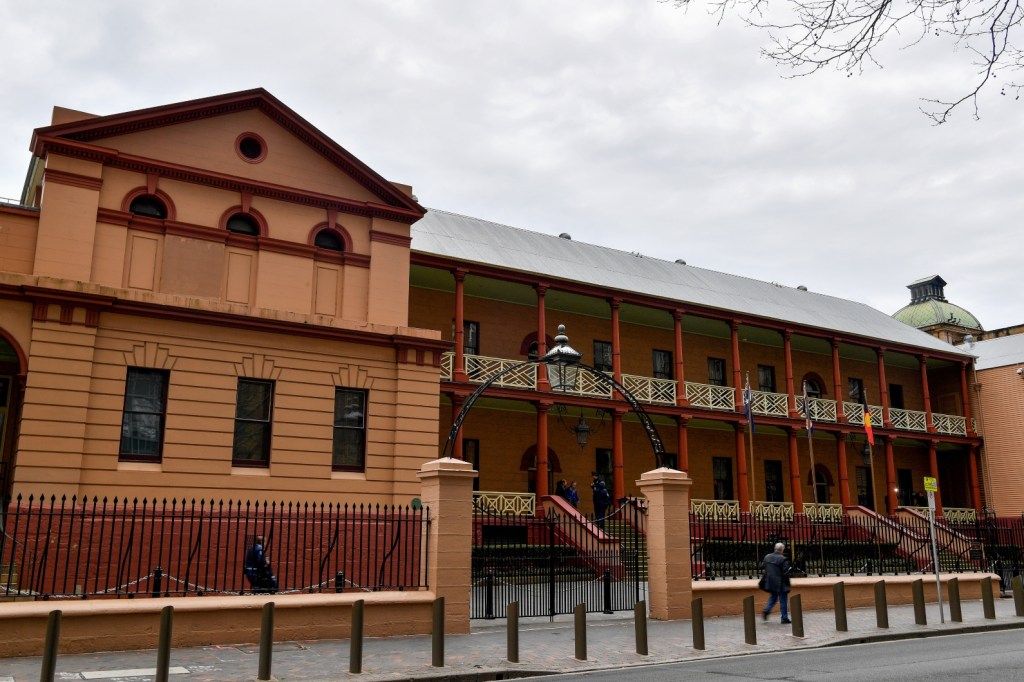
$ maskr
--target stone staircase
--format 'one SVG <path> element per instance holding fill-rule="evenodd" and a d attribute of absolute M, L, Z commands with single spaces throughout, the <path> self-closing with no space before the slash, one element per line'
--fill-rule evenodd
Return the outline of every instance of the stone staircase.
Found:
<path fill-rule="evenodd" d="M 638 532 L 628 523 L 609 519 L 605 523 L 604 532 L 609 535 L 619 540 L 620 559 L 629 577 L 643 581 L 647 580 L 648 557 L 646 540 L 645 536 Z"/>

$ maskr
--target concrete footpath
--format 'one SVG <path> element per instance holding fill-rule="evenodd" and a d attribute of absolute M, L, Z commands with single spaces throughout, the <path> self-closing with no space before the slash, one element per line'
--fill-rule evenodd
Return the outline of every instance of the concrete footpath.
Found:
<path fill-rule="evenodd" d="M 349 640 L 284 642 L 273 645 L 271 676 L 280 681 L 383 680 L 494 680 L 557 673 L 627 667 L 688 660 L 998 629 L 1024 628 L 1024 618 L 1016 616 L 1013 600 L 996 598 L 996 619 L 985 619 L 980 600 L 962 603 L 963 623 L 951 623 L 947 604 L 942 625 L 938 605 L 927 605 L 927 625 L 915 625 L 913 605 L 889 607 L 889 629 L 877 628 L 875 608 L 848 610 L 848 632 L 837 632 L 834 613 L 826 610 L 804 613 L 805 638 L 794 638 L 790 626 L 781 624 L 777 607 L 771 619 L 764 623 L 758 610 L 756 628 L 757 645 L 745 644 L 743 617 L 708 618 L 705 622 L 706 650 L 693 649 L 691 621 L 648 622 L 648 656 L 637 655 L 632 612 L 610 615 L 588 614 L 586 637 L 587 660 L 577 660 L 573 616 L 520 620 L 520 663 L 508 663 L 506 621 L 473 621 L 471 634 L 447 636 L 443 668 L 432 667 L 431 636 L 419 636 L 364 639 L 362 674 L 349 674 Z M 176 649 L 170 653 L 170 679 L 183 682 L 251 680 L 258 678 L 260 649 L 254 644 Z M 107 680 L 131 682 L 154 679 L 157 653 L 152 650 L 58 656 L 55 671 L 58 680 Z M 0 659 L 0 682 L 33 682 L 40 679 L 41 657 Z"/>

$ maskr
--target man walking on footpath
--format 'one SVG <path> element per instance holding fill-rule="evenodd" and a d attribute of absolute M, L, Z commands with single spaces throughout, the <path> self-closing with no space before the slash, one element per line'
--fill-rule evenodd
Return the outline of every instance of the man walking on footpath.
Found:
<path fill-rule="evenodd" d="M 761 587 L 764 591 L 769 592 L 770 596 L 762 612 L 763 620 L 767 621 L 770 613 L 774 607 L 776 602 L 780 603 L 781 623 L 786 624 L 791 623 L 788 611 L 788 594 L 791 588 L 790 577 L 790 564 L 784 555 L 785 545 L 781 542 L 775 544 L 773 552 L 766 555 L 763 560 L 765 571 Z"/>

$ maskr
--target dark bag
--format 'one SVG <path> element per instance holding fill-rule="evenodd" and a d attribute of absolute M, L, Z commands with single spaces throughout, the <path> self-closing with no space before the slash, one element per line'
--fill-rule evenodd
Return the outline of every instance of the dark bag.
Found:
<path fill-rule="evenodd" d="M 761 591 L 770 592 L 767 588 L 767 574 L 761 576 L 758 583 L 758 587 Z"/>

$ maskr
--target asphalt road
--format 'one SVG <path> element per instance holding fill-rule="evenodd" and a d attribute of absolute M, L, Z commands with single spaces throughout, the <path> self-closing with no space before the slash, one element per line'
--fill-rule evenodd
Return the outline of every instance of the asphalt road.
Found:
<path fill-rule="evenodd" d="M 1001 631 L 937 637 L 743 656 L 688 662 L 544 677 L 546 682 L 584 678 L 589 681 L 663 682 L 687 679 L 708 679 L 717 682 L 748 682 L 752 680 L 785 680 L 794 682 L 815 681 L 841 682 L 941 680 L 962 680 L 977 682 L 1024 680 L 1024 630 Z"/>

